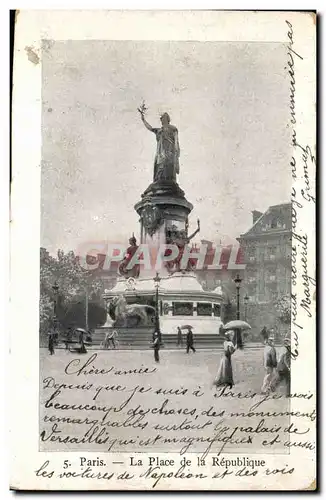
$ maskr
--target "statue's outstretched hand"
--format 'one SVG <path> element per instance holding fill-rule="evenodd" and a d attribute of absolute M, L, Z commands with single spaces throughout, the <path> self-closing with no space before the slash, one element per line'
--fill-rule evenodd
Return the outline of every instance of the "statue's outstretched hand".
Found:
<path fill-rule="evenodd" d="M 141 119 L 144 120 L 144 112 L 139 108 L 137 108 L 137 109 L 141 116 Z"/>
<path fill-rule="evenodd" d="M 137 109 L 140 114 L 142 119 L 144 119 L 145 111 L 146 113 L 147 109 L 144 100 L 143 102 L 139 108 L 137 108 Z"/>

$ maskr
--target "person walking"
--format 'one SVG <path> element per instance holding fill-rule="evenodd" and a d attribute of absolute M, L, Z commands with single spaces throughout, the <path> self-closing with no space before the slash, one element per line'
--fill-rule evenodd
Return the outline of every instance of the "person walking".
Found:
<path fill-rule="evenodd" d="M 196 352 L 196 350 L 194 347 L 194 341 L 192 329 L 191 327 L 188 327 L 188 329 L 186 341 L 187 348 L 186 349 L 187 354 L 188 354 L 190 349 L 192 349 L 193 352 Z"/>
<path fill-rule="evenodd" d="M 80 348 L 79 352 L 82 354 L 86 354 L 87 352 L 85 345 L 85 343 L 84 332 L 80 332 L 79 337 Z"/>
<path fill-rule="evenodd" d="M 107 339 L 107 348 L 109 349 L 112 344 L 113 349 L 117 348 L 116 347 L 115 341 L 117 333 L 116 330 L 113 330 L 112 332 L 108 334 Z"/>
<path fill-rule="evenodd" d="M 73 329 L 70 325 L 67 330 L 66 338 L 65 343 L 65 348 L 68 352 L 69 350 L 69 344 L 71 343 L 73 336 Z"/>
<path fill-rule="evenodd" d="M 276 373 L 274 380 L 271 385 L 271 390 L 274 392 L 279 387 L 282 382 L 285 382 L 286 390 L 286 395 L 290 396 L 291 392 L 290 391 L 290 381 L 291 351 L 291 339 L 288 337 L 286 337 L 283 342 L 283 346 L 281 349 L 280 356 L 277 364 Z"/>
<path fill-rule="evenodd" d="M 269 337 L 265 340 L 264 357 L 264 364 L 265 374 L 261 390 L 264 395 L 269 391 L 271 387 L 271 383 L 274 377 L 274 371 L 277 366 L 277 361 L 276 350 L 273 344 L 273 338 Z"/>
<path fill-rule="evenodd" d="M 182 347 L 182 342 L 183 344 L 182 337 L 182 332 L 180 327 L 177 327 L 177 346 Z"/>
<path fill-rule="evenodd" d="M 112 340 L 113 348 L 116 349 L 116 348 L 119 344 L 118 336 L 118 332 L 119 331 L 115 330 L 113 332 Z"/>
<path fill-rule="evenodd" d="M 160 345 L 159 336 L 157 332 L 155 332 L 154 335 L 153 339 L 154 357 L 155 362 L 159 363 L 160 362 L 159 353 Z"/>
<path fill-rule="evenodd" d="M 50 331 L 48 335 L 49 335 L 48 343 L 48 347 L 50 355 L 53 355 L 55 353 L 54 348 L 55 339 L 55 335 L 53 331 Z"/>
<path fill-rule="evenodd" d="M 224 355 L 221 360 L 217 374 L 215 379 L 213 383 L 216 387 L 223 386 L 227 386 L 231 389 L 234 385 L 232 365 L 231 358 L 236 349 L 232 341 L 234 332 L 230 330 L 224 333 L 226 338 L 223 347 L 224 351 Z"/>

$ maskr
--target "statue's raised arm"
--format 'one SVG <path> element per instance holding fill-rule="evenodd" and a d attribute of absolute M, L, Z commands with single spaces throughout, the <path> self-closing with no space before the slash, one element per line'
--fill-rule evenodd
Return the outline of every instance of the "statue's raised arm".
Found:
<path fill-rule="evenodd" d="M 154 130 L 152 126 L 147 122 L 145 118 L 145 114 L 147 110 L 144 100 L 143 102 L 139 108 L 137 108 L 138 112 L 140 113 L 142 122 L 149 131 L 154 132 Z"/>
<path fill-rule="evenodd" d="M 197 229 L 187 238 L 188 242 L 189 243 L 192 238 L 200 231 L 200 221 L 201 220 L 197 219 Z"/>

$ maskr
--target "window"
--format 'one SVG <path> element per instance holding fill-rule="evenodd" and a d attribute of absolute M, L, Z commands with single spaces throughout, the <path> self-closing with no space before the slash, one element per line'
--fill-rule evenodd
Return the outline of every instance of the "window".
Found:
<path fill-rule="evenodd" d="M 251 302 L 252 300 L 252 298 L 256 297 L 257 291 L 257 286 L 255 285 L 249 285 L 248 288 L 248 295 Z"/>
<path fill-rule="evenodd" d="M 212 304 L 210 303 L 197 303 L 197 315 L 200 316 L 211 316 L 212 314 Z"/>
<path fill-rule="evenodd" d="M 253 283 L 256 282 L 256 275 L 254 274 L 248 275 L 248 279 L 247 277 L 249 283 Z"/>
<path fill-rule="evenodd" d="M 277 247 L 275 246 L 268 246 L 266 249 L 266 256 L 268 260 L 275 260 L 277 252 Z"/>
<path fill-rule="evenodd" d="M 221 316 L 221 306 L 218 304 L 214 304 L 213 307 L 214 316 L 219 317 Z"/>
<path fill-rule="evenodd" d="M 174 302 L 173 305 L 173 316 L 186 316 L 188 315 L 193 316 L 193 303 L 187 302 L 189 303 L 183 302 Z"/>
<path fill-rule="evenodd" d="M 246 255 L 248 260 L 250 261 L 254 261 L 255 259 L 256 253 L 256 249 L 253 247 L 248 247 L 246 250 Z"/>
<path fill-rule="evenodd" d="M 277 228 L 277 219 L 275 218 L 274 217 L 271 221 L 271 229 L 273 229 Z"/>
<path fill-rule="evenodd" d="M 166 301 L 163 305 L 163 313 L 164 315 L 168 315 L 169 313 L 170 307 L 168 303 Z"/>

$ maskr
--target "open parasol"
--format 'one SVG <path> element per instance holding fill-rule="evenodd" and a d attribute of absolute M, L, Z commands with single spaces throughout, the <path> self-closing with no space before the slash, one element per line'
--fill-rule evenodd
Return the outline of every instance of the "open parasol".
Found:
<path fill-rule="evenodd" d="M 224 325 L 223 330 L 225 330 L 223 331 L 236 329 L 241 330 L 250 330 L 251 328 L 251 327 L 247 322 L 240 320 L 233 320 Z"/>
<path fill-rule="evenodd" d="M 191 325 L 183 325 L 179 328 L 184 329 L 193 329 L 193 326 Z"/>
<path fill-rule="evenodd" d="M 76 331 L 88 334 L 88 331 L 83 328 L 76 328 Z"/>

